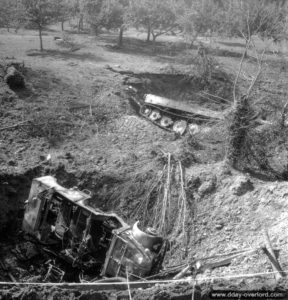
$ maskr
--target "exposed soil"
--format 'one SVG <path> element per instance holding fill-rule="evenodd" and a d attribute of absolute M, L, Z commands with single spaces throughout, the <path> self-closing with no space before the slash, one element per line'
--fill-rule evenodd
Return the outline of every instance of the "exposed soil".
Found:
<path fill-rule="evenodd" d="M 275 181 L 264 172 L 245 173 L 233 170 L 230 174 L 224 173 L 222 164 L 225 154 L 226 126 L 222 121 L 213 126 L 201 125 L 201 131 L 195 136 L 178 137 L 155 126 L 135 113 L 129 102 L 129 96 L 126 91 L 128 85 L 136 86 L 140 102 L 146 92 L 202 106 L 214 110 L 223 111 L 230 107 L 232 96 L 231 65 L 235 70 L 240 57 L 224 57 L 218 60 L 228 68 L 214 73 L 208 81 L 203 81 L 196 67 L 188 74 L 185 66 L 167 67 L 167 61 L 179 62 L 181 53 L 169 57 L 145 56 L 141 62 L 136 54 L 107 51 L 103 46 L 107 41 L 87 41 L 87 37 L 75 36 L 84 48 L 75 53 L 64 52 L 52 43 L 52 36 L 47 36 L 46 42 L 53 51 L 40 56 L 27 56 L 22 53 L 13 53 L 19 60 L 24 59 L 26 67 L 25 79 L 26 89 L 12 91 L 0 81 L 0 130 L 0 200 L 1 256 L 4 261 L 23 238 L 20 228 L 23 215 L 24 203 L 28 196 L 32 179 L 44 175 L 53 175 L 62 186 L 91 190 L 93 196 L 90 204 L 105 211 L 115 211 L 130 224 L 137 220 L 147 225 L 153 223 L 151 207 L 157 202 L 157 193 L 152 193 L 147 206 L 150 219 L 139 208 L 147 198 L 147 193 L 167 163 L 167 153 L 171 153 L 174 168 L 173 183 L 178 184 L 173 191 L 171 203 L 176 206 L 179 196 L 179 161 L 184 168 L 186 193 L 188 205 L 185 214 L 185 231 L 180 232 L 175 229 L 179 216 L 179 207 L 170 213 L 168 236 L 172 241 L 171 249 L 164 263 L 165 267 L 245 248 L 259 248 L 263 243 L 262 229 L 267 225 L 274 247 L 280 250 L 280 263 L 284 270 L 288 268 L 287 260 L 288 250 L 286 200 L 288 191 L 286 181 Z M 281 58 L 266 62 L 269 66 L 252 96 L 253 104 L 264 118 L 271 121 L 281 110 L 286 96 L 286 71 L 281 69 L 283 64 L 276 65 Z M 14 288 L 0 290 L 3 299 L 98 299 L 129 299 L 127 291 L 95 292 L 64 291 L 57 288 Z M 229 266 L 207 271 L 204 275 L 223 276 L 271 271 L 271 265 L 260 249 L 246 257 L 235 258 Z M 132 291 L 132 299 L 191 299 L 191 284 L 178 286 L 160 286 L 143 291 L 139 290 Z M 256 279 L 219 282 L 219 288 L 250 289 L 276 286 L 272 274 L 266 280 Z M 41 271 L 24 270 L 32 262 L 28 259 L 23 266 L 17 260 L 8 260 L 11 274 L 19 281 L 36 280 Z M 18 36 L 2 34 L 7 44 L 11 38 L 16 48 L 21 44 L 23 51 L 31 48 L 30 41 L 37 41 L 34 35 L 24 36 L 21 42 Z M 275 168 L 282 168 L 281 159 L 286 159 L 287 151 L 279 147 L 270 155 L 275 162 Z M 201 285 L 202 292 L 217 285 L 215 281 Z M 204 98 L 203 92 L 221 97 L 221 101 Z M 255 64 L 248 60 L 245 66 L 247 72 L 255 70 Z M 108 62 L 123 73 L 115 73 L 105 66 Z M 245 83 L 242 78 L 238 93 L 245 91 Z M 4 273 L 0 280 L 10 280 Z M 133 70 L 133 74 L 123 74 L 128 70 Z"/>

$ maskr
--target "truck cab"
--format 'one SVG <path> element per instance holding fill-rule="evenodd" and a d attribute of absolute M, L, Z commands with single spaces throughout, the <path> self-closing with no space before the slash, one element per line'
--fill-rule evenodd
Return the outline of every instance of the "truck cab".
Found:
<path fill-rule="evenodd" d="M 33 180 L 23 219 L 22 228 L 25 232 L 33 236 L 41 244 L 50 249 L 53 254 L 69 263 L 73 267 L 80 269 L 85 273 L 89 274 L 90 278 L 121 277 L 137 279 L 146 277 L 157 271 L 161 266 L 165 253 L 165 241 L 152 230 L 145 232 L 138 228 L 138 222 L 131 226 L 115 213 L 107 213 L 94 208 L 90 204 L 92 195 L 87 191 L 81 191 L 77 188 L 67 189 L 58 184 L 55 178 L 51 176 L 45 176 Z"/>

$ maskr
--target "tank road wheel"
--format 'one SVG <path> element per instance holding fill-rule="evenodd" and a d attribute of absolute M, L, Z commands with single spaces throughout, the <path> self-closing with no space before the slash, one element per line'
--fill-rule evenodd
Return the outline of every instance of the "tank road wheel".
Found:
<path fill-rule="evenodd" d="M 159 111 L 157 110 L 152 110 L 151 114 L 149 116 L 150 120 L 155 121 L 159 120 L 161 117 L 161 115 Z"/>
<path fill-rule="evenodd" d="M 169 117 L 165 116 L 163 116 L 160 121 L 160 125 L 165 128 L 166 128 L 173 124 L 173 120 Z"/>
<path fill-rule="evenodd" d="M 197 124 L 191 123 L 193 124 L 189 124 L 189 131 L 190 135 L 192 135 L 196 134 L 200 132 L 199 126 Z"/>
<path fill-rule="evenodd" d="M 186 130 L 187 126 L 187 122 L 184 120 L 179 120 L 175 122 L 173 126 L 173 131 L 181 135 L 183 135 Z"/>
<path fill-rule="evenodd" d="M 145 105 L 141 107 L 140 113 L 145 116 L 148 117 L 150 114 L 152 110 L 147 106 Z"/>

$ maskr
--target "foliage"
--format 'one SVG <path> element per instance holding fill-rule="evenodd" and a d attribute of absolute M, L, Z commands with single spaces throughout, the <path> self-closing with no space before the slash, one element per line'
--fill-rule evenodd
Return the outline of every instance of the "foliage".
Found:
<path fill-rule="evenodd" d="M 40 50 L 43 51 L 42 32 L 45 26 L 49 25 L 51 23 L 56 20 L 57 20 L 57 5 L 58 1 L 56 0 L 22 0 L 23 10 L 25 17 L 26 21 L 30 23 L 35 24 L 39 32 L 40 44 Z"/>
<path fill-rule="evenodd" d="M 287 127 L 287 123 L 284 127 L 281 123 L 281 116 L 275 116 L 276 121 L 255 128 L 251 122 L 247 128 L 247 133 L 245 142 L 241 145 L 242 152 L 238 160 L 237 165 L 238 169 L 247 170 L 256 173 L 261 174 L 273 179 L 287 180 L 288 176 L 288 164 L 286 163 L 288 154 Z"/>
<path fill-rule="evenodd" d="M 264 0 L 254 1 L 243 0 L 217 1 L 204 1 L 196 0 L 194 1 L 184 1 L 185 11 L 177 14 L 177 22 L 182 29 L 185 36 L 194 42 L 198 35 L 204 35 L 207 33 L 213 34 L 214 33 L 224 35 L 224 36 L 245 38 L 257 35 L 261 38 L 273 38 L 274 40 L 280 35 L 285 33 L 287 20 L 286 21 L 287 10 L 276 1 L 272 1 L 268 2 Z"/>
<path fill-rule="evenodd" d="M 100 13 L 101 13 L 101 20 L 102 26 L 109 30 L 119 28 L 123 23 L 123 13 L 121 4 L 116 1 L 104 1 L 102 5 Z"/>
<path fill-rule="evenodd" d="M 25 12 L 26 20 L 30 22 L 35 23 L 38 27 L 42 29 L 47 25 L 48 25 L 53 21 L 55 20 L 55 15 L 57 15 L 57 1 L 55 0 L 22 0 L 23 7 Z"/>
<path fill-rule="evenodd" d="M 153 41 L 155 41 L 157 37 L 163 34 L 173 30 L 177 27 L 176 16 L 176 12 L 180 7 L 176 1 L 162 0 L 133 0 L 131 6 L 131 18 L 133 22 L 137 27 L 142 26 L 147 29 L 149 35 L 151 33 L 153 37 Z"/>
<path fill-rule="evenodd" d="M 83 12 L 84 12 L 86 19 L 95 33 L 98 34 L 99 28 L 103 27 L 109 30 L 113 29 L 112 30 L 120 28 L 119 36 L 119 40 L 118 45 L 122 44 L 122 37 L 124 29 L 128 22 L 128 16 L 129 8 L 128 10 L 129 2 L 130 1 L 124 0 L 119 1 L 115 0 L 104 1 L 102 0 L 84 0 Z"/>
<path fill-rule="evenodd" d="M 120 27 L 124 22 L 124 14 L 125 2 L 121 1 L 112 0 L 108 1 L 98 0 L 85 0 L 83 10 L 85 14 L 87 20 L 89 24 L 95 27 L 104 27 L 107 29 L 115 29 Z"/>
<path fill-rule="evenodd" d="M 17 29 L 21 23 L 21 22 L 23 18 L 22 17 L 21 10 L 19 10 L 19 6 L 17 0 L 0 0 L 0 8 L 1 6 L 0 13 L 0 27 L 5 27 L 9 31 L 10 28 L 13 27 Z"/>
<path fill-rule="evenodd" d="M 102 0 L 84 0 L 82 10 L 88 23 L 89 23 L 91 27 L 95 32 L 97 35 L 98 29 L 102 24 L 102 17 L 103 19 L 102 12 L 102 8 L 104 1 Z M 78 8 L 80 11 L 80 7 L 78 3 Z"/>
<path fill-rule="evenodd" d="M 227 151 L 226 156 L 227 162 L 231 167 L 235 167 L 240 159 L 241 155 L 243 154 L 243 150 L 245 143 L 247 139 L 248 131 L 248 127 L 253 116 L 253 112 L 246 96 L 241 96 L 243 97 L 238 98 L 235 104 L 232 108 L 228 120 L 228 126 L 227 124 L 229 134 L 228 135 Z"/>
<path fill-rule="evenodd" d="M 62 30 L 64 29 L 63 27 L 63 23 L 68 20 L 72 16 L 74 7 L 73 5 L 73 1 L 69 0 L 58 0 L 56 3 L 56 9 L 55 7 L 56 13 L 55 18 L 60 22 L 62 23 Z"/>
<path fill-rule="evenodd" d="M 231 9 L 222 14 L 222 23 L 219 31 L 229 36 L 244 37 L 252 36 L 257 35 L 262 38 L 273 38 L 277 35 L 285 30 L 286 18 L 286 12 L 284 8 L 281 8 L 274 2 L 267 3 L 267 1 L 243 1 Z"/>

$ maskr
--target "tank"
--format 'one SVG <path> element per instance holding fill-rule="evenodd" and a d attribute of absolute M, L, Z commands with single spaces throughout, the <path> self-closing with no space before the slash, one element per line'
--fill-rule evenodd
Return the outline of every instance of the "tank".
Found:
<path fill-rule="evenodd" d="M 132 98 L 133 102 L 139 106 L 139 111 L 140 115 L 156 125 L 168 131 L 175 132 L 181 135 L 185 134 L 186 132 L 195 133 L 199 130 L 198 127 L 199 124 L 208 122 L 212 123 L 218 120 L 223 120 L 225 116 L 220 112 L 214 111 L 192 104 L 181 102 L 171 99 L 151 94 L 144 95 L 144 103 L 139 103 L 132 95 L 137 93 L 136 89 L 130 86 L 128 89 Z"/>

